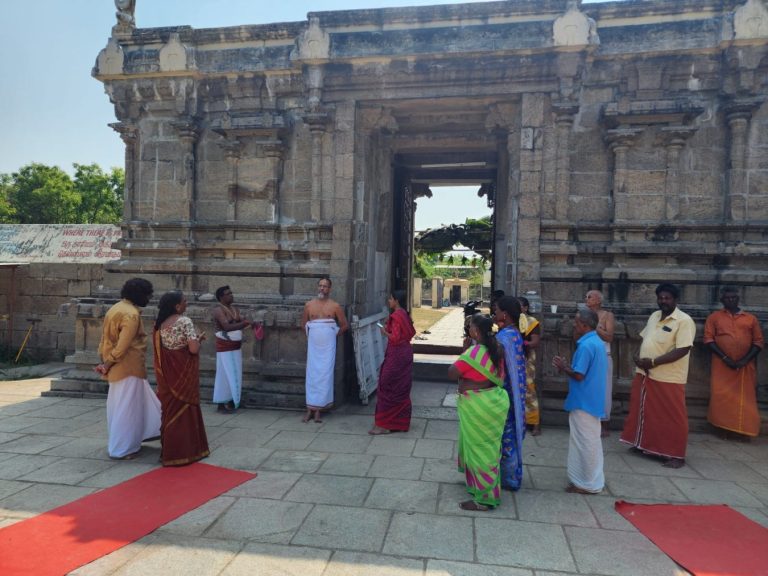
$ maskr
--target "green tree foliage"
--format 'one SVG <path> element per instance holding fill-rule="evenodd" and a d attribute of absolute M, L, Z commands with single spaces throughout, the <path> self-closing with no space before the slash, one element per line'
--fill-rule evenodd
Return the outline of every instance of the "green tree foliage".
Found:
<path fill-rule="evenodd" d="M 77 210 L 77 222 L 98 224 L 107 223 L 119 223 L 122 216 L 123 206 L 124 170 L 117 168 L 112 168 L 110 172 L 106 174 L 97 164 L 84 165 L 74 164 L 75 170 L 74 182 L 75 190 L 80 194 L 81 200 Z"/>
<path fill-rule="evenodd" d="M 74 164 L 75 174 L 73 179 L 60 168 L 32 162 L 13 174 L 0 174 L 0 223 L 40 224 L 93 223 L 119 223 L 122 215 L 124 176 L 123 169 L 114 168 L 106 174 L 97 164 L 84 165 Z"/>
<path fill-rule="evenodd" d="M 465 224 L 453 224 L 434 229 L 428 230 L 417 235 L 415 239 L 415 248 L 417 253 L 438 254 L 451 251 L 455 245 L 460 244 L 479 254 L 483 261 L 487 261 L 491 257 L 492 247 L 492 233 L 493 227 L 491 215 L 478 219 L 466 219 Z"/>

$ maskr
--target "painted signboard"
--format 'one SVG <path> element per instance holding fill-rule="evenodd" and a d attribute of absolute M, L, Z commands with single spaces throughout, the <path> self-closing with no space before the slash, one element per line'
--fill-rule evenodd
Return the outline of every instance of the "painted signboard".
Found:
<path fill-rule="evenodd" d="M 0 226 L 0 263 L 102 263 L 121 258 L 121 252 L 112 248 L 112 243 L 121 238 L 121 229 L 116 225 L 88 224 L 9 224 Z"/>

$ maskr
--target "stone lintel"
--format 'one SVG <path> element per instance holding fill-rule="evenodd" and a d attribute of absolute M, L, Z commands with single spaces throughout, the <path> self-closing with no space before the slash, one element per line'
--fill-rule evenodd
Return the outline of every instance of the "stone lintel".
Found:
<path fill-rule="evenodd" d="M 664 124 L 669 125 L 687 125 L 696 117 L 706 110 L 701 104 L 687 100 L 645 100 L 632 102 L 627 104 L 615 102 L 607 103 L 603 109 L 603 118 L 605 125 L 609 128 L 624 126 L 642 125 L 643 126 Z"/>

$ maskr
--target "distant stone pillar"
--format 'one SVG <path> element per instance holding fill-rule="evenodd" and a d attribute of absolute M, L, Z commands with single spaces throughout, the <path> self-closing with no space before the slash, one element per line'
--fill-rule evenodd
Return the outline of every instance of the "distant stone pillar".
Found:
<path fill-rule="evenodd" d="M 225 139 L 218 144 L 224 149 L 227 163 L 229 167 L 229 178 L 227 182 L 227 199 L 228 203 L 227 210 L 227 220 L 230 222 L 236 222 L 238 218 L 238 203 L 239 173 L 238 175 L 239 162 L 242 149 L 242 143 L 235 139 Z M 228 228 L 227 233 L 228 239 L 234 239 L 234 229 Z"/>
<path fill-rule="evenodd" d="M 182 162 L 181 177 L 179 180 L 184 188 L 182 199 L 186 204 L 186 211 L 183 215 L 182 221 L 191 222 L 196 221 L 196 206 L 195 185 L 196 181 L 195 172 L 196 168 L 195 145 L 197 141 L 199 133 L 199 129 L 193 118 L 188 117 L 181 120 L 171 123 L 171 125 L 177 132 L 181 146 Z"/>
<path fill-rule="evenodd" d="M 285 152 L 285 145 L 280 139 L 275 139 L 263 144 L 265 156 L 269 159 L 272 169 L 272 183 L 268 188 L 269 192 L 268 201 L 272 206 L 273 218 L 274 223 L 279 224 L 281 215 L 281 207 L 280 186 L 283 174 L 283 167 Z"/>
<path fill-rule="evenodd" d="M 323 140 L 330 117 L 327 113 L 319 112 L 305 114 L 304 119 L 308 125 L 311 134 L 312 146 L 312 165 L 311 170 L 312 180 L 310 214 L 312 220 L 318 222 L 323 220 L 322 198 L 323 192 L 322 187 L 323 173 L 322 168 L 323 160 L 322 156 Z"/>
<path fill-rule="evenodd" d="M 560 223 L 568 222 L 568 210 L 569 198 L 571 134 L 574 121 L 574 116 L 578 107 L 569 103 L 557 103 L 552 106 L 556 116 L 556 131 L 557 135 L 556 146 L 556 154 L 555 201 L 555 219 Z"/>
<path fill-rule="evenodd" d="M 747 219 L 747 195 L 746 178 L 747 144 L 750 120 L 757 103 L 752 100 L 733 100 L 726 109 L 726 119 L 729 130 L 729 137 L 728 188 L 724 200 L 724 216 L 726 221 L 739 221 Z"/>
<path fill-rule="evenodd" d="M 120 122 L 108 124 L 119 134 L 125 145 L 125 153 L 124 157 L 125 171 L 123 216 L 123 220 L 128 222 L 136 219 L 135 204 L 135 188 L 136 146 L 138 139 L 138 129 L 136 125 Z"/>
<path fill-rule="evenodd" d="M 662 143 L 666 146 L 667 158 L 665 185 L 665 197 L 664 218 L 669 221 L 679 219 L 680 209 L 681 183 L 680 178 L 680 153 L 685 145 L 685 141 L 695 132 L 695 128 L 679 126 L 661 128 Z"/>
<path fill-rule="evenodd" d="M 609 130 L 607 134 L 607 140 L 610 148 L 614 154 L 613 194 L 614 210 L 613 221 L 625 221 L 630 218 L 628 193 L 626 189 L 626 184 L 628 175 L 627 168 L 627 153 L 629 149 L 633 144 L 636 138 L 642 131 L 642 129 L 630 128 L 618 128 L 620 129 Z"/>

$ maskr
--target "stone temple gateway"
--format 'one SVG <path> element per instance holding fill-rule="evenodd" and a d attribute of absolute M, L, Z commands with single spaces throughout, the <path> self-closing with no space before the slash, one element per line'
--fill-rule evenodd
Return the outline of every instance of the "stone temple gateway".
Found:
<path fill-rule="evenodd" d="M 655 303 L 655 283 L 672 280 L 683 287 L 681 305 L 700 322 L 716 306 L 719 286 L 732 283 L 742 288 L 742 303 L 765 322 L 768 306 L 768 7 L 763 0 L 640 0 L 582 5 L 578 0 L 511 0 L 473 4 L 311 13 L 301 22 L 195 30 L 187 26 L 152 29 L 135 28 L 132 8 L 123 8 L 93 71 L 114 104 L 117 122 L 112 125 L 125 143 L 126 199 L 120 260 L 108 265 L 106 292 L 114 296 L 124 280 L 137 274 L 152 280 L 158 294 L 173 287 L 195 296 L 229 283 L 243 307 L 258 307 L 267 325 L 266 339 L 245 345 L 245 399 L 252 404 L 297 405 L 302 400 L 305 345 L 299 326 L 301 309 L 323 274 L 334 278 L 334 294 L 352 317 L 380 312 L 389 289 L 410 286 L 414 206 L 432 182 L 482 183 L 495 210 L 493 286 L 514 294 L 534 289 L 546 303 L 571 312 L 589 288 L 601 288 L 620 320 L 616 348 L 619 398 L 626 391 L 638 332 Z M 77 353 L 70 359 L 83 365 L 93 362 L 104 301 L 97 299 L 80 303 Z M 687 391 L 693 419 L 708 396 L 708 354 L 697 346 Z M 571 345 L 568 322 L 545 314 L 545 359 Z M 337 398 L 353 391 L 351 341 L 346 341 L 337 365 Z M 547 363 L 541 367 L 545 407 L 560 407 L 564 381 L 554 378 Z M 189 309 L 196 323 L 208 320 L 204 303 Z M 211 350 L 202 360 L 208 378 L 215 366 Z M 764 383 L 767 364 L 763 353 L 760 369 Z"/>

